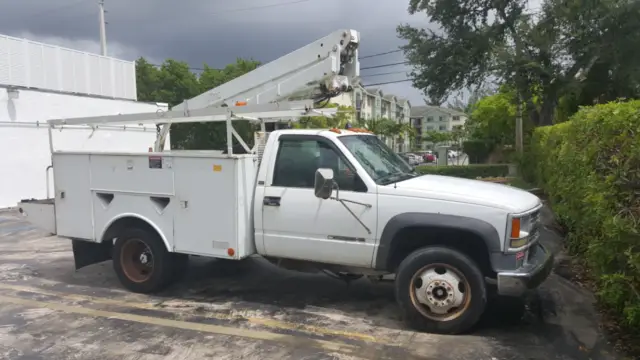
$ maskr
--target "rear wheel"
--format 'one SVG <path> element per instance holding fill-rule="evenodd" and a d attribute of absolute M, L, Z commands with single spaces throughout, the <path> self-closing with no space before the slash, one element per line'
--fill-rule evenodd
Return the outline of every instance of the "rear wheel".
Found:
<path fill-rule="evenodd" d="M 114 269 L 122 285 L 130 291 L 140 293 L 150 293 L 160 291 L 172 283 L 176 278 L 174 271 L 179 263 L 174 255 L 168 252 L 162 240 L 155 232 L 140 228 L 130 228 L 122 231 L 115 243 L 113 251 L 113 263 Z"/>
<path fill-rule="evenodd" d="M 401 263 L 397 272 L 396 285 L 396 296 L 399 304 L 403 311 L 405 320 L 414 329 L 433 333 L 454 334 L 470 330 L 478 321 L 486 306 L 486 289 L 483 275 L 474 261 L 467 256 L 453 249 L 442 247 L 429 247 L 414 251 Z"/>

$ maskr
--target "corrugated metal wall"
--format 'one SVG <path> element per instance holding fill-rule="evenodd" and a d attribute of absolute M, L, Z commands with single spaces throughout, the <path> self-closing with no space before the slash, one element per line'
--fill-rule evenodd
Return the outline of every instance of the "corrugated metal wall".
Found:
<path fill-rule="evenodd" d="M 79 51 L 8 36 L 0 35 L 0 85 L 18 86 L 74 93 L 102 96 L 114 98 L 136 100 L 135 62 L 126 61 Z"/>

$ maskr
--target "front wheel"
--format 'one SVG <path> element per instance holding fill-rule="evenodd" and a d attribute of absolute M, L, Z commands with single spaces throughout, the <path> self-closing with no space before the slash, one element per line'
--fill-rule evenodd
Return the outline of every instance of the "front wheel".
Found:
<path fill-rule="evenodd" d="M 445 247 L 427 247 L 415 251 L 405 258 L 398 268 L 396 280 L 396 294 L 397 300 L 404 314 L 405 321 L 414 329 L 427 332 L 445 334 L 455 334 L 468 331 L 477 323 L 485 309 L 487 296 L 483 274 L 473 260 L 461 252 Z"/>

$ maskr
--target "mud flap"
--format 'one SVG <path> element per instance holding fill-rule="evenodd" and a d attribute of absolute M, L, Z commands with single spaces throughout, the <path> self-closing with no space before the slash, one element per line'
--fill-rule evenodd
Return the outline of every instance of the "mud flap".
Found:
<path fill-rule="evenodd" d="M 108 260 L 112 259 L 112 249 L 113 245 L 112 242 L 108 241 L 101 243 L 90 242 L 83 240 L 72 240 L 72 247 L 74 256 L 75 268 L 77 271 L 81 268 Z"/>

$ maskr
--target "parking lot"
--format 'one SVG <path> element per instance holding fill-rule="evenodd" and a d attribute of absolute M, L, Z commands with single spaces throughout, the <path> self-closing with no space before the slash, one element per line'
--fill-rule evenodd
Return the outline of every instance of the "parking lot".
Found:
<path fill-rule="evenodd" d="M 150 296 L 128 293 L 121 288 L 108 262 L 74 271 L 70 242 L 42 232 L 20 219 L 16 212 L 0 210 L 0 359 L 367 359 L 486 359 L 490 360 L 535 359 L 613 359 L 597 327 L 590 295 L 562 277 L 554 275 L 524 302 L 493 302 L 479 327 L 470 335 L 442 336 L 411 332 L 400 321 L 394 300 L 392 283 L 375 284 L 362 280 L 347 284 L 320 274 L 301 274 L 279 269 L 255 257 L 236 264 L 195 257 L 184 281 L 161 294 Z M 544 236 L 550 247 L 557 247 L 558 237 L 547 230 Z"/>

